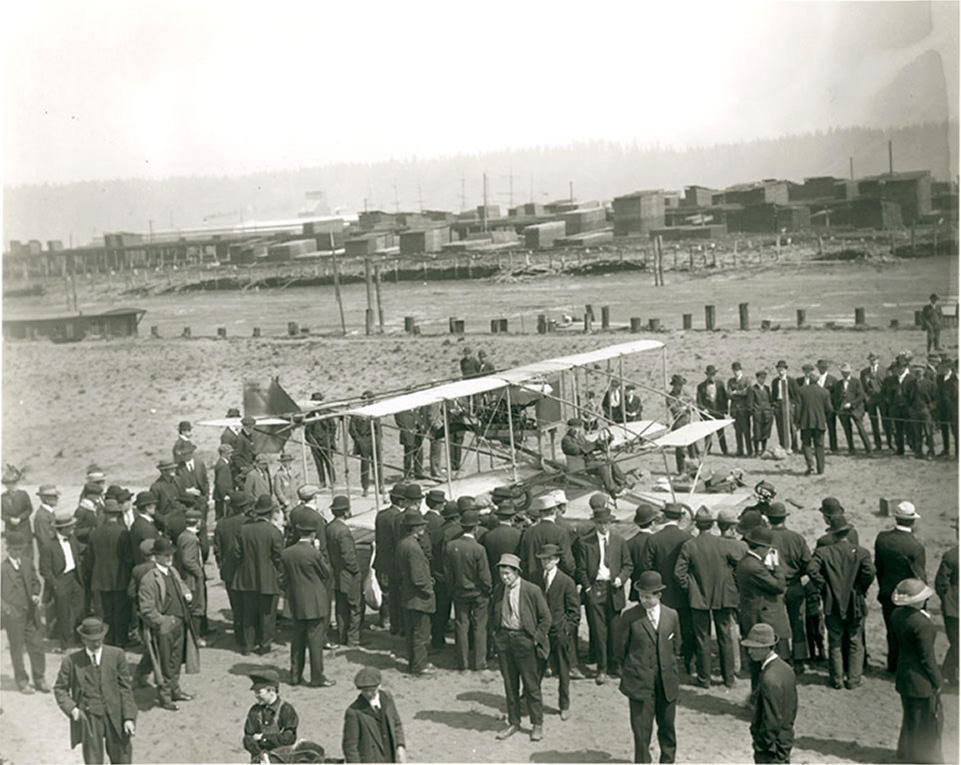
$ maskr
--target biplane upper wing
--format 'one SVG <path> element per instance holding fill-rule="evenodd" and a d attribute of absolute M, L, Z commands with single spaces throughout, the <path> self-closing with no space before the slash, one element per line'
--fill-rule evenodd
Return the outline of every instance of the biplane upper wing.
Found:
<path fill-rule="evenodd" d="M 686 447 L 732 424 L 735 420 L 727 418 L 713 420 L 707 420 L 690 423 L 667 433 L 654 440 L 654 444 L 660 448 L 671 448 Z"/>

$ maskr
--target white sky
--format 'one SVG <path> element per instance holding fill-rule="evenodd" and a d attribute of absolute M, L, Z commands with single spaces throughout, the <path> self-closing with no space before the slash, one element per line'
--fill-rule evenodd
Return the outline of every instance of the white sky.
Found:
<path fill-rule="evenodd" d="M 230 174 L 349 161 L 365 162 L 602 139 L 684 147 L 858 124 L 885 126 L 958 115 L 958 5 L 954 3 L 711 3 L 482 1 L 478 2 L 328 2 L 185 0 L 37 0 L 6 5 L 3 21 L 3 171 L 5 184 L 188 174 Z M 918 62 L 930 62 L 932 49 L 942 57 L 944 82 L 916 81 Z M 886 92 L 901 72 L 911 86 Z"/>

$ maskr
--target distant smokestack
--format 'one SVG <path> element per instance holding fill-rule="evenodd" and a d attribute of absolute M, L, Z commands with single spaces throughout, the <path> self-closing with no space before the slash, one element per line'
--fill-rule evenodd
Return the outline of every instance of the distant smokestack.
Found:
<path fill-rule="evenodd" d="M 849 167 L 850 179 L 854 181 L 854 163 L 853 156 L 849 156 Z"/>

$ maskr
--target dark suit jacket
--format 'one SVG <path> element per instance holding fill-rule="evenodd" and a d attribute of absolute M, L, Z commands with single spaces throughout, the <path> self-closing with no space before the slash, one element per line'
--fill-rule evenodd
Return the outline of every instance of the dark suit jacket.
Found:
<path fill-rule="evenodd" d="M 790 625 L 783 596 L 786 588 L 783 574 L 778 571 L 772 572 L 756 557 L 749 553 L 737 564 L 736 579 L 740 595 L 739 604 L 739 618 L 742 635 L 746 635 L 752 626 L 762 622 L 770 625 L 779 639 L 791 638 Z"/>
<path fill-rule="evenodd" d="M 376 550 L 373 568 L 378 574 L 389 577 L 396 576 L 396 567 L 395 554 L 396 546 L 399 540 L 395 539 L 394 528 L 394 518 L 402 513 L 401 509 L 395 505 L 391 505 L 377 513 L 375 519 L 375 540 Z"/>
<path fill-rule="evenodd" d="M 38 569 L 41 577 L 47 582 L 47 586 L 54 590 L 57 578 L 63 573 L 66 565 L 65 556 L 58 540 L 55 536 L 50 543 L 42 547 L 39 552 Z M 78 582 L 82 584 L 81 569 L 83 562 L 79 544 L 74 536 L 70 536 L 69 541 L 75 564 L 74 573 Z"/>
<path fill-rule="evenodd" d="M 221 457 L 214 465 L 214 475 L 213 498 L 218 501 L 222 501 L 234 492 L 234 483 L 229 461 Z"/>
<path fill-rule="evenodd" d="M 520 582 L 519 605 L 521 629 L 529 635 L 534 643 L 540 658 L 544 659 L 549 655 L 550 649 L 548 634 L 552 624 L 551 614 L 541 587 L 521 578 Z M 492 602 L 491 617 L 493 621 L 492 627 L 495 632 L 501 625 L 501 616 L 503 612 L 503 600 L 506 588 L 502 581 L 497 583 Z"/>
<path fill-rule="evenodd" d="M 92 591 L 126 591 L 133 562 L 133 556 L 130 544 L 130 535 L 121 522 L 105 522 L 91 532 L 88 546 L 85 552 L 87 569 L 89 573 L 89 586 Z"/>
<path fill-rule="evenodd" d="M 54 516 L 53 511 L 40 503 L 33 518 L 34 534 L 37 540 L 38 546 L 45 544 L 54 538 L 55 532 L 53 524 Z"/>
<path fill-rule="evenodd" d="M 938 418 L 944 422 L 957 421 L 958 413 L 959 384 L 957 375 L 952 371 L 949 378 L 945 379 L 943 373 L 938 375 L 936 384 L 937 388 L 938 408 Z"/>
<path fill-rule="evenodd" d="M 385 740 L 377 713 L 362 694 L 345 711 L 342 746 L 345 761 L 349 763 L 379 763 L 396 762 L 396 747 L 406 746 L 403 726 L 391 695 L 381 688 L 379 694 L 382 712 L 388 732 L 389 740 Z"/>
<path fill-rule="evenodd" d="M 349 527 L 345 523 L 342 518 L 336 517 L 327 525 L 327 550 L 333 574 L 334 589 L 339 592 L 359 594 L 361 583 L 361 572 L 354 539 Z"/>
<path fill-rule="evenodd" d="M 852 376 L 848 381 L 847 391 L 844 390 L 844 383 L 843 379 L 835 382 L 831 390 L 831 402 L 834 410 L 840 414 L 851 414 L 857 417 L 863 416 L 866 397 L 860 380 Z M 850 403 L 850 407 L 844 406 Z"/>
<path fill-rule="evenodd" d="M 734 572 L 740 559 L 734 548 L 717 535 L 702 531 L 699 535 L 684 542 L 680 549 L 673 574 L 679 586 L 686 592 L 691 609 L 708 610 L 726 608 L 737 608 L 739 599 L 737 587 L 734 580 Z"/>
<path fill-rule="evenodd" d="M 542 520 L 536 524 L 523 531 L 518 547 L 518 555 L 521 559 L 522 573 L 529 580 L 536 581 L 542 576 L 543 570 L 539 560 L 536 555 L 544 544 L 556 544 L 560 550 L 560 568 L 570 576 L 574 576 L 576 567 L 569 534 L 554 522 Z"/>
<path fill-rule="evenodd" d="M 935 637 L 938 630 L 932 619 L 913 607 L 904 606 L 894 609 L 891 618 L 891 627 L 897 639 L 898 651 L 898 663 L 896 673 L 896 690 L 902 696 L 921 698 L 931 698 L 942 686 L 943 678 L 935 652 Z"/>
<path fill-rule="evenodd" d="M 302 620 L 319 619 L 328 619 L 330 614 L 330 605 L 328 589 L 331 578 L 330 568 L 323 554 L 308 542 L 299 542 L 284 549 L 281 555 L 283 567 L 282 578 L 293 618 Z"/>
<path fill-rule="evenodd" d="M 10 615 L 24 619 L 29 613 L 34 612 L 35 605 L 31 597 L 41 594 L 41 583 L 30 561 L 24 557 L 20 561 L 20 571 L 15 570 L 9 560 L 5 558 L 0 567 L 0 601 L 3 617 Z"/>
<path fill-rule="evenodd" d="M 883 369 L 879 366 L 876 372 L 869 366 L 864 368 L 860 371 L 859 378 L 862 390 L 867 402 L 877 401 L 882 397 L 884 374 Z"/>
<path fill-rule="evenodd" d="M 432 579 L 429 562 L 418 539 L 414 535 L 410 534 L 402 539 L 396 548 L 396 558 L 398 574 L 401 580 L 401 603 L 403 608 L 428 613 L 434 613 L 436 606 Z"/>
<path fill-rule="evenodd" d="M 496 567 L 502 553 L 517 554 L 522 534 L 521 530 L 508 523 L 500 523 L 485 534 L 481 542 L 485 549 L 493 581 L 498 577 Z"/>
<path fill-rule="evenodd" d="M 562 639 L 569 639 L 576 636 L 580 618 L 580 605 L 574 580 L 563 572 L 558 569 L 549 587 L 544 590 L 545 596 L 551 616 L 551 626 L 549 632 L 553 640 Z M 545 588 L 543 576 L 540 585 Z"/>
<path fill-rule="evenodd" d="M 233 549 L 233 556 L 236 566 L 233 583 L 233 590 L 255 592 L 266 595 L 281 594 L 280 573 L 282 569 L 281 555 L 283 548 L 283 538 L 281 532 L 272 524 L 262 517 L 249 519 L 240 527 Z"/>
<path fill-rule="evenodd" d="M 233 552 L 240 529 L 248 518 L 242 513 L 236 513 L 217 521 L 214 533 L 214 555 L 219 567 L 220 577 L 226 587 L 233 590 L 233 581 L 237 564 Z"/>
<path fill-rule="evenodd" d="M 176 504 L 181 491 L 180 485 L 175 478 L 169 480 L 161 476 L 151 484 L 150 491 L 156 496 L 157 500 L 156 511 L 158 516 L 166 515 L 172 508 Z"/>
<path fill-rule="evenodd" d="M 194 470 L 188 470 L 185 462 L 177 466 L 176 477 L 178 483 L 183 489 L 190 488 L 194 488 L 198 489 L 201 495 L 201 499 L 205 501 L 210 497 L 210 491 L 209 480 L 205 463 L 199 458 L 194 456 Z"/>
<path fill-rule="evenodd" d="M 815 383 L 810 383 L 800 387 L 797 420 L 798 428 L 804 430 L 826 430 L 829 416 L 833 411 L 831 405 L 829 392 Z"/>
<path fill-rule="evenodd" d="M 771 392 L 769 387 L 755 382 L 749 388 L 747 397 L 748 405 L 752 416 L 756 416 L 761 412 L 770 412 L 772 409 Z"/>
<path fill-rule="evenodd" d="M 806 573 L 811 560 L 811 552 L 804 537 L 800 534 L 781 525 L 771 527 L 774 542 L 773 547 L 778 550 L 779 562 L 779 569 L 783 574 L 787 585 L 796 584 L 800 577 Z"/>
<path fill-rule="evenodd" d="M 146 560 L 139 548 L 141 542 L 146 539 L 155 539 L 160 535 L 157 527 L 153 522 L 148 520 L 135 510 L 135 516 L 130 528 L 130 541 L 133 560 L 135 565 L 142 563 Z"/>
<path fill-rule="evenodd" d="M 708 381 L 706 379 L 700 382 L 696 388 L 696 399 L 698 407 L 713 413 L 717 413 L 726 414 L 728 405 L 728 395 L 723 381 L 719 378 L 715 378 L 714 382 L 716 386 L 716 397 L 713 403 L 708 400 L 706 395 Z"/>
<path fill-rule="evenodd" d="M 689 533 L 680 529 L 675 523 L 663 528 L 652 536 L 647 545 L 645 563 L 641 570 L 657 570 L 660 574 L 665 588 L 662 592 L 662 603 L 674 609 L 688 607 L 687 596 L 674 576 L 677 561 L 682 545 L 691 538 Z"/>
<path fill-rule="evenodd" d="M 203 565 L 200 541 L 196 533 L 185 530 L 178 536 L 174 557 L 174 563 L 184 582 L 191 592 L 194 599 L 192 606 L 195 610 L 204 599 L 206 577 Z"/>
<path fill-rule="evenodd" d="M 639 529 L 637 533 L 629 539 L 627 541 L 628 554 L 630 555 L 632 563 L 632 585 L 630 589 L 629 600 L 636 602 L 640 600 L 637 591 L 633 586 L 633 581 L 645 570 L 646 560 L 646 551 L 653 534 Z"/>
<path fill-rule="evenodd" d="M 610 572 L 611 591 L 614 608 L 619 611 L 626 605 L 625 587 L 633 570 L 633 564 L 628 551 L 626 543 L 622 537 L 610 530 L 606 556 L 606 564 Z M 587 588 L 591 588 L 596 580 L 600 561 L 600 547 L 596 531 L 592 530 L 578 538 L 575 544 L 576 580 L 582 587 L 586 599 L 590 599 L 594 592 L 586 593 Z M 613 589 L 613 583 L 616 578 L 621 578 L 621 588 Z"/>
<path fill-rule="evenodd" d="M 907 578 L 917 578 L 927 582 L 925 549 L 912 532 L 907 532 L 896 529 L 889 529 L 878 532 L 875 542 L 875 564 L 879 588 L 878 599 L 882 601 L 889 598 L 899 582 Z"/>
<path fill-rule="evenodd" d="M 798 707 L 796 681 L 793 669 L 778 656 L 763 669 L 759 676 L 756 701 L 751 726 L 751 731 L 755 752 L 788 752 L 794 743 L 794 725 Z"/>
<path fill-rule="evenodd" d="M 845 536 L 831 544 L 817 548 L 809 565 L 808 573 L 821 590 L 824 603 L 824 614 L 835 615 L 843 620 L 862 617 L 866 614 L 865 595 L 874 578 L 875 571 L 868 551 L 852 543 Z"/>
<path fill-rule="evenodd" d="M 781 390 L 782 385 L 779 376 L 775 375 L 771 380 L 768 386 L 771 392 L 771 399 L 772 403 L 780 402 L 782 395 Z M 785 379 L 787 380 L 788 398 L 791 404 L 796 406 L 799 399 L 799 386 L 795 379 L 789 377 Z"/>
<path fill-rule="evenodd" d="M 478 597 L 489 598 L 492 588 L 492 579 L 485 549 L 473 537 L 462 535 L 447 544 L 444 557 L 444 565 L 447 586 L 452 597 L 456 600 L 472 600 Z"/>
<path fill-rule="evenodd" d="M 747 376 L 743 376 L 739 379 L 733 376 L 729 378 L 727 384 L 727 391 L 730 408 L 731 413 L 749 410 L 749 405 L 748 396 L 751 383 Z"/>
<path fill-rule="evenodd" d="M 63 658 L 53 690 L 58 706 L 68 717 L 76 706 L 86 712 L 88 699 L 98 685 L 103 699 L 106 718 L 118 733 L 122 733 L 124 720 L 137 720 L 137 709 L 123 649 L 103 644 L 99 671 L 92 663 L 84 649 L 67 655 Z M 82 742 L 82 720 L 77 722 L 70 720 L 71 748 Z"/>
<path fill-rule="evenodd" d="M 945 552 L 936 575 L 934 589 L 941 600 L 942 612 L 945 617 L 957 618 L 959 613 L 958 604 L 959 576 L 959 546 L 956 545 Z"/>
<path fill-rule="evenodd" d="M 668 703 L 677 699 L 679 682 L 677 664 L 680 651 L 680 627 L 677 612 L 661 602 L 657 632 L 647 616 L 646 610 L 639 604 L 621 614 L 615 626 L 614 655 L 621 666 L 621 678 L 619 689 L 628 698 L 641 700 L 654 699 L 657 678 L 659 674 Z"/>

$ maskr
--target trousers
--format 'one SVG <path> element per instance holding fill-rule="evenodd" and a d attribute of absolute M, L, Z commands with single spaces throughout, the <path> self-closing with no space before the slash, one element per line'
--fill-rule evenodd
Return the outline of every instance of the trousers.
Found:
<path fill-rule="evenodd" d="M 328 622 L 326 618 L 314 619 L 293 619 L 290 649 L 290 667 L 291 679 L 293 683 L 302 683 L 305 666 L 306 653 L 309 649 L 310 659 L 310 677 L 312 683 L 320 683 L 324 678 L 324 665 L 323 652 Z"/>
<path fill-rule="evenodd" d="M 676 746 L 676 732 L 675 728 L 676 702 L 666 700 L 659 675 L 655 682 L 655 692 L 652 697 L 645 699 L 630 698 L 630 721 L 633 734 L 635 751 L 634 763 L 652 763 L 650 745 L 655 719 L 657 724 L 657 735 L 660 752 L 659 763 L 671 763 L 675 762 Z"/>
<path fill-rule="evenodd" d="M 576 632 L 576 629 L 565 624 L 558 627 L 552 627 L 549 633 L 550 651 L 547 664 L 559 681 L 559 710 L 565 710 L 570 709 L 570 674 L 571 668 L 576 659 L 574 637 L 572 633 Z"/>
<path fill-rule="evenodd" d="M 459 669 L 481 670 L 486 668 L 487 640 L 487 627 L 489 608 L 489 598 L 480 595 L 471 599 L 454 599 L 455 625 L 455 645 Z"/>
<path fill-rule="evenodd" d="M 411 609 L 404 609 L 407 633 L 406 637 L 407 645 L 408 669 L 411 674 L 417 674 L 424 670 L 427 664 L 428 648 L 430 636 L 430 622 L 431 614 Z"/>
<path fill-rule="evenodd" d="M 44 681 L 45 667 L 45 659 L 43 634 L 38 624 L 39 618 L 32 610 L 24 613 L 9 612 L 3 616 L 3 627 L 6 631 L 15 680 L 18 686 L 26 685 L 29 679 L 25 669 L 23 655 L 25 650 L 28 655 L 34 684 Z"/>
<path fill-rule="evenodd" d="M 155 631 L 159 666 L 162 676 L 158 688 L 158 692 L 161 702 L 171 702 L 174 695 L 180 692 L 179 682 L 184 651 L 186 624 L 178 617 L 178 623 L 173 629 L 165 634 Z"/>
<path fill-rule="evenodd" d="M 85 725 L 85 734 L 82 740 L 82 750 L 84 763 L 104 763 L 104 756 L 106 748 L 106 754 L 114 765 L 132 763 L 132 743 L 130 737 L 123 732 L 116 731 L 106 718 L 102 715 L 87 713 L 89 731 Z"/>
<path fill-rule="evenodd" d="M 819 475 L 824 473 L 825 463 L 824 438 L 824 430 L 816 429 L 801 429 L 802 444 L 802 448 L 808 471 L 816 469 Z"/>
<path fill-rule="evenodd" d="M 338 590 L 335 594 L 335 606 L 336 612 L 338 641 L 344 646 L 360 644 L 360 628 L 362 608 L 362 597 L 358 586 L 348 593 Z"/>
<path fill-rule="evenodd" d="M 244 616 L 243 629 L 245 646 L 248 650 L 251 646 L 265 646 L 269 647 L 274 639 L 276 630 L 276 611 L 277 599 L 276 595 L 242 591 Z"/>
<path fill-rule="evenodd" d="M 585 595 L 586 602 L 585 607 L 591 642 L 594 647 L 598 674 L 603 674 L 618 669 L 614 655 L 614 636 L 613 623 L 618 614 L 613 604 L 613 596 L 614 592 L 611 581 L 595 581 L 592 586 L 590 592 Z"/>
<path fill-rule="evenodd" d="M 526 701 L 532 725 L 543 725 L 543 709 L 541 687 L 541 678 L 542 674 L 534 643 L 530 635 L 520 630 L 509 630 L 499 627 L 494 636 L 500 670 L 504 682 L 509 724 L 520 726 L 521 683 L 523 687 L 523 696 Z"/>
<path fill-rule="evenodd" d="M 713 620 L 718 646 L 718 651 L 721 673 L 726 684 L 733 683 L 735 672 L 735 645 L 733 627 L 735 616 L 735 609 L 731 608 L 709 609 L 691 609 L 691 614 L 695 638 L 698 673 L 698 680 L 709 681 L 712 667 L 711 624 Z"/>
<path fill-rule="evenodd" d="M 825 618 L 828 635 L 829 665 L 830 678 L 833 685 L 840 687 L 847 667 L 848 682 L 849 686 L 856 686 L 861 682 L 864 659 L 864 648 L 861 635 L 864 621 L 863 617 L 849 616 L 842 620 L 838 615 L 828 614 Z"/>

